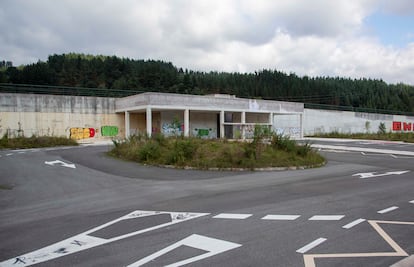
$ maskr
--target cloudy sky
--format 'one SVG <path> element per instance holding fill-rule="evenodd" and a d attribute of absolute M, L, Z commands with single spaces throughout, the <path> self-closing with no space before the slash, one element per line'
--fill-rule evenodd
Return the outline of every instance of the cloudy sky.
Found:
<path fill-rule="evenodd" d="M 275 69 L 288 73 L 294 72 L 299 75 L 379 78 L 391 83 L 403 82 L 414 86 L 414 0 L 179 0 L 0 0 L 0 60 L 10 60 L 15 65 L 34 63 L 39 60 L 46 61 L 48 55 L 73 52 L 91 54 L 115 55 L 137 59 L 157 59 L 171 62 L 178 67 L 204 71 L 252 72 L 264 69 Z"/>

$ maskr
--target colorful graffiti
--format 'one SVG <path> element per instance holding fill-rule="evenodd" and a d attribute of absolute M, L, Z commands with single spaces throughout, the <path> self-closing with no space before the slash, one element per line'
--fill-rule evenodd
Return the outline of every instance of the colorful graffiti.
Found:
<path fill-rule="evenodd" d="M 113 136 L 117 136 L 119 131 L 118 127 L 116 126 L 102 126 L 101 129 L 101 135 L 104 136 L 112 137 Z"/>
<path fill-rule="evenodd" d="M 175 136 L 182 135 L 184 131 L 184 125 L 176 122 L 171 122 L 173 123 L 163 123 L 162 128 L 162 133 L 166 136 Z"/>
<path fill-rule="evenodd" d="M 91 138 L 95 136 L 96 130 L 93 128 L 71 128 L 70 131 L 70 138 L 78 140 L 78 139 L 82 139 Z"/>
<path fill-rule="evenodd" d="M 91 128 L 81 128 L 73 127 L 75 128 L 70 128 L 70 138 L 77 140 L 82 139 L 92 138 L 96 136 L 96 135 L 99 131 L 99 129 Z M 104 136 L 110 137 L 118 135 L 119 130 L 117 126 L 102 126 L 100 130 L 101 130 L 101 135 Z"/>

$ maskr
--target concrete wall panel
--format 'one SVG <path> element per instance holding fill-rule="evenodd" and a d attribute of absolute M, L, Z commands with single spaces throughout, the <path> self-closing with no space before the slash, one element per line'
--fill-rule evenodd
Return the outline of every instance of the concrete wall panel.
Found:
<path fill-rule="evenodd" d="M 0 93 L 0 112 L 44 112 L 67 113 L 98 114 L 110 114 L 115 113 L 115 98 L 92 97 L 76 96 L 47 95 L 29 94 L 22 94 Z"/>
<path fill-rule="evenodd" d="M 87 114 L 42 112 L 0 112 L 0 136 L 4 135 L 7 132 L 13 136 L 15 136 L 19 133 L 27 137 L 34 135 L 41 136 L 49 135 L 50 136 L 63 136 L 70 137 L 70 128 L 92 128 L 97 129 L 96 137 L 100 137 L 100 128 L 103 126 L 116 126 L 120 129 L 119 134 L 121 137 L 124 132 L 124 117 L 117 114 Z"/>
<path fill-rule="evenodd" d="M 393 129 L 393 122 L 402 122 L 414 124 L 414 117 L 406 116 L 381 114 L 365 113 L 342 111 L 321 110 L 311 109 L 304 109 L 304 120 L 303 124 L 304 128 L 304 135 L 311 135 L 323 133 L 339 132 L 340 133 L 374 133 L 378 132 L 380 123 L 385 123 L 387 133 Z"/>

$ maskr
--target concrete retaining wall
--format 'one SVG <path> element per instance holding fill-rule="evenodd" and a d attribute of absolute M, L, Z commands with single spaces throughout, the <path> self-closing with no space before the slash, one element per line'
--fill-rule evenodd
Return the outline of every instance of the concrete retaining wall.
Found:
<path fill-rule="evenodd" d="M 124 120 L 122 115 L 115 114 L 115 103 L 114 98 L 108 98 L 92 97 L 49 95 L 23 94 L 6 94 L 2 93 L 0 96 L 0 137 L 7 133 L 12 136 L 17 136 L 21 135 L 28 136 L 36 135 L 41 136 L 45 135 L 62 136 L 70 137 L 70 128 L 91 128 L 95 129 L 95 137 L 101 137 L 100 130 L 102 126 L 114 126 L 119 128 L 119 135 L 122 135 L 124 128 Z"/>
<path fill-rule="evenodd" d="M 7 132 L 12 136 L 22 135 L 26 136 L 39 135 L 70 136 L 72 128 L 93 128 L 97 138 L 101 137 L 100 129 L 104 126 L 111 126 L 119 128 L 118 137 L 125 137 L 125 119 L 123 113 L 116 113 L 116 103 L 119 99 L 111 98 L 70 96 L 0 93 L 0 137 Z M 303 131 L 305 136 L 310 135 L 333 132 L 350 133 L 377 133 L 380 123 L 384 123 L 387 131 L 393 130 L 398 131 L 414 131 L 414 116 L 391 115 L 310 109 L 304 109 L 303 120 Z M 217 135 L 217 113 L 213 112 L 190 112 L 190 135 L 205 134 L 212 138 Z M 275 114 L 273 118 L 273 126 L 276 131 L 287 133 L 294 137 L 300 133 L 300 115 Z M 182 123 L 183 119 L 183 111 L 153 111 L 153 132 L 164 132 L 163 128 L 176 116 Z M 145 131 L 145 113 L 131 113 L 131 134 Z M 264 116 L 263 123 L 269 118 L 260 113 L 246 113 L 246 122 L 252 121 L 262 121 L 256 116 Z M 235 102 L 236 100 L 219 98 L 218 102 Z M 235 112 L 236 122 L 240 121 L 239 115 Z M 269 103 L 257 101 L 261 105 L 265 106 Z M 249 100 L 239 100 L 245 103 L 249 104 Z M 290 108 L 295 109 L 295 104 Z"/>
<path fill-rule="evenodd" d="M 414 117 L 397 115 L 376 114 L 370 113 L 364 113 L 343 111 L 319 110 L 315 109 L 305 109 L 304 112 L 303 124 L 304 130 L 304 135 L 306 136 L 323 133 L 337 132 L 342 133 L 374 133 L 378 132 L 380 123 L 384 123 L 387 131 L 393 130 L 393 123 L 398 122 L 410 124 L 414 124 Z"/>

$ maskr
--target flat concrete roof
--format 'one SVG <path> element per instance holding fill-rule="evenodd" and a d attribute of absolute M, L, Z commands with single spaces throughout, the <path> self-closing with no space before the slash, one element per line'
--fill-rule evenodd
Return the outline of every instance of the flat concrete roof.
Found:
<path fill-rule="evenodd" d="M 239 111 L 263 113 L 277 113 L 296 114 L 304 112 L 304 104 L 302 103 L 253 99 L 236 98 L 235 96 L 218 94 L 214 95 L 191 95 L 185 94 L 157 93 L 149 92 L 122 98 L 116 100 L 115 105 L 115 112 L 137 112 L 142 111 L 149 107 L 155 110 L 157 109 L 162 110 L 184 110 L 186 109 L 198 111 Z"/>

